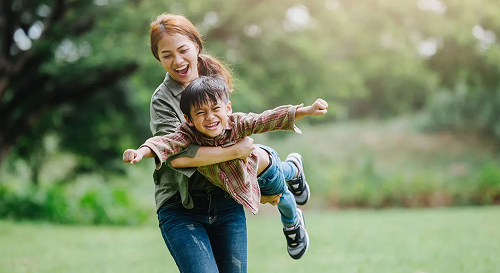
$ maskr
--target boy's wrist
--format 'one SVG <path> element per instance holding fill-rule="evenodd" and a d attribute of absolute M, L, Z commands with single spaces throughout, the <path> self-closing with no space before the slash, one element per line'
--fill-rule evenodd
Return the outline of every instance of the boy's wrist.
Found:
<path fill-rule="evenodd" d="M 296 119 L 299 119 L 306 116 L 311 115 L 310 110 L 311 110 L 311 106 L 299 106 L 296 111 Z"/>
<path fill-rule="evenodd" d="M 304 111 L 305 115 L 311 115 L 312 113 L 311 114 L 312 107 L 310 106 L 306 106 L 302 108 L 304 108 Z"/>
<path fill-rule="evenodd" d="M 145 146 L 144 146 L 140 148 L 139 147 L 138 154 L 141 155 L 143 157 L 144 157 L 149 154 L 152 153 L 151 149 L 149 147 Z"/>

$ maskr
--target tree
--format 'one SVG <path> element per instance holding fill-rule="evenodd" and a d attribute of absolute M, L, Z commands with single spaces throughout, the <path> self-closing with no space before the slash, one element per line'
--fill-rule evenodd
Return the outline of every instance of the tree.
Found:
<path fill-rule="evenodd" d="M 80 153 L 87 158 L 81 162 L 92 162 L 81 165 L 88 169 L 96 167 L 106 168 L 98 162 L 105 162 L 110 155 L 116 156 L 120 151 L 117 139 L 109 141 L 120 132 L 108 132 L 124 124 L 133 127 L 135 123 L 123 117 L 127 115 L 133 116 L 134 108 L 123 79 L 136 70 L 136 63 L 120 55 L 119 49 L 115 55 L 106 50 L 105 37 L 92 37 L 100 18 L 106 18 L 119 4 L 109 4 L 105 1 L 81 0 L 1 0 L 0 43 L 0 165 L 14 149 L 16 154 L 28 160 L 40 150 L 45 135 L 55 132 L 62 144 L 63 149 Z M 104 123 L 113 124 L 117 121 L 122 124 L 116 124 L 104 132 L 93 134 L 84 132 L 98 132 Z M 88 149 L 103 139 L 108 139 L 104 149 Z"/>

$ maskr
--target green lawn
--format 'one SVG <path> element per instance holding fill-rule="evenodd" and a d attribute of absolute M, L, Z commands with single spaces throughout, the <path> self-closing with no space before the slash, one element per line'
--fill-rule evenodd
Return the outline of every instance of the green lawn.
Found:
<path fill-rule="evenodd" d="M 249 241 L 249 272 L 289 272 L 384 273 L 388 272 L 465 273 L 500 272 L 500 207 L 454 208 L 406 210 L 402 209 L 374 211 L 366 210 L 354 210 L 327 212 L 304 211 L 311 243 L 308 253 L 299 261 L 292 260 L 287 254 L 278 216 L 272 207 L 266 206 L 258 216 L 248 215 Z M 32 222 L 18 223 L 2 220 L 0 224 L 0 272 L 10 273 L 25 272 L 86 272 L 177 272 L 176 268 L 162 240 L 158 228 L 153 224 L 137 227 L 64 226 Z"/>

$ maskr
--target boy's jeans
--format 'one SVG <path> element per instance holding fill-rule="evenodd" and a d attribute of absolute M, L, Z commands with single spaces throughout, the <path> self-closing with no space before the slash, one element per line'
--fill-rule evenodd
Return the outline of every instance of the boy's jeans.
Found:
<path fill-rule="evenodd" d="M 290 180 L 294 178 L 298 171 L 296 166 L 290 162 L 282 162 L 279 157 L 279 156 L 275 150 L 269 147 L 255 143 L 255 145 L 267 151 L 270 155 L 271 164 L 267 170 L 266 170 L 258 176 L 258 181 L 262 195 L 271 195 L 282 194 L 280 201 L 277 205 L 281 215 L 281 220 L 284 227 L 294 226 L 298 219 L 295 199 L 293 195 L 289 190 L 286 184 L 285 180 Z"/>

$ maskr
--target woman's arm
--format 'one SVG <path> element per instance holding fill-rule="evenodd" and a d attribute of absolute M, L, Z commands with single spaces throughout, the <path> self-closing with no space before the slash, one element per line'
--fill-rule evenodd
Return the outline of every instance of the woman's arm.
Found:
<path fill-rule="evenodd" d="M 227 147 L 215 147 L 201 146 L 194 157 L 181 157 L 174 159 L 170 162 L 170 165 L 175 168 L 199 167 L 202 166 L 210 165 L 222 162 L 240 158 L 246 160 L 246 159 L 254 149 L 253 139 L 249 137 L 245 137 L 244 139 L 231 146 Z"/>

